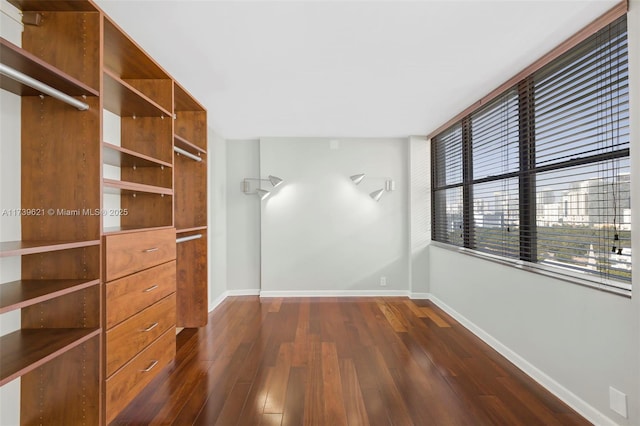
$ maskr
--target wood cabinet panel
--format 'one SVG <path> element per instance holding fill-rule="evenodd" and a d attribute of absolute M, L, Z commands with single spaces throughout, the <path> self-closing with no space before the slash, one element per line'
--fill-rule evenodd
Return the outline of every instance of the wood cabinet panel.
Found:
<path fill-rule="evenodd" d="M 170 363 L 175 356 L 175 332 L 172 328 L 166 332 L 150 346 L 139 354 L 120 370 L 106 380 L 106 424 L 110 423 L 115 417 L 164 367 Z"/>
<path fill-rule="evenodd" d="M 175 328 L 175 292 L 123 322 L 110 330 L 106 334 L 106 373 L 107 377 L 111 376 L 115 371 L 169 329 Z"/>
<path fill-rule="evenodd" d="M 104 237 L 106 257 L 105 268 L 105 281 L 110 281 L 162 263 L 174 260 L 176 256 L 175 229 L 165 229 L 124 234 L 109 235 Z"/>
<path fill-rule="evenodd" d="M 207 324 L 208 316 L 207 254 L 207 243 L 206 230 L 203 230 L 201 238 L 177 244 L 176 279 L 177 305 L 177 327 L 202 327 Z M 185 234 L 179 234 L 181 238 Z"/>
<path fill-rule="evenodd" d="M 144 271 L 128 276 L 106 284 L 106 315 L 105 328 L 109 329 L 175 291 L 176 285 L 176 261 L 171 261 Z"/>

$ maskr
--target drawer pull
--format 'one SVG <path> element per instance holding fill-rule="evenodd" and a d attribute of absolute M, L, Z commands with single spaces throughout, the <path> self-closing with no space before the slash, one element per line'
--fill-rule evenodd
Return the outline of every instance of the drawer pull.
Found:
<path fill-rule="evenodd" d="M 157 251 L 160 249 L 157 247 L 153 247 L 155 248 L 151 248 L 143 250 L 144 253 L 148 253 Z"/>
<path fill-rule="evenodd" d="M 148 332 L 152 330 L 156 327 L 157 327 L 159 323 L 157 322 L 156 322 L 147 328 L 142 330 L 144 332 Z"/>
<path fill-rule="evenodd" d="M 154 285 L 142 291 L 144 292 L 147 293 L 145 292 L 150 292 L 158 288 L 158 285 Z"/>
<path fill-rule="evenodd" d="M 140 370 L 142 372 L 148 372 L 152 370 L 158 363 L 160 361 L 156 360 L 152 362 L 146 369 Z"/>

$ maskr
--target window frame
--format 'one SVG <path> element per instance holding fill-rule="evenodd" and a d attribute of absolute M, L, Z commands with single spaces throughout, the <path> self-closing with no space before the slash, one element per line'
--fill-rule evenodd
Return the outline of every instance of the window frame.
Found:
<path fill-rule="evenodd" d="M 431 199 L 432 223 L 431 238 L 434 245 L 440 247 L 571 282 L 630 297 L 631 293 L 631 281 L 613 280 L 606 277 L 601 273 L 596 274 L 584 271 L 542 264 L 538 258 L 537 190 L 536 179 L 539 174 L 552 171 L 567 170 L 573 167 L 584 165 L 598 165 L 607 161 L 628 158 L 630 154 L 630 147 L 616 149 L 540 165 L 536 164 L 535 109 L 535 88 L 537 74 L 546 72 L 546 65 L 554 63 L 550 60 L 545 66 L 541 66 L 509 87 L 501 86 L 501 93 L 492 92 L 491 102 L 515 90 L 517 95 L 519 140 L 518 145 L 519 169 L 515 172 L 510 172 L 474 179 L 473 160 L 473 140 L 471 130 L 471 120 L 474 113 L 483 110 L 489 101 L 483 102 L 481 106 L 466 110 L 447 123 L 447 128 L 438 128 L 438 134 L 428 136 L 431 140 L 431 174 L 432 178 Z M 474 208 L 473 187 L 478 184 L 501 181 L 518 178 L 519 236 L 519 256 L 509 257 L 478 250 L 474 245 Z M 438 239 L 438 225 L 436 215 L 441 206 L 437 205 L 436 193 L 461 186 L 463 192 L 462 223 L 462 246 L 448 243 Z M 444 173 L 438 170 L 438 164 L 443 167 L 444 163 L 438 159 L 438 137 L 448 132 L 455 127 L 462 127 L 462 182 L 445 185 L 438 185 L 437 173 Z M 603 29 L 626 16 L 622 14 L 603 25 Z M 554 59 L 562 60 L 565 55 L 557 55 Z M 566 49 L 563 53 L 571 53 L 574 49 Z M 629 39 L 625 27 L 625 38 Z M 578 47 L 578 42 L 572 48 Z M 579 42 L 585 41 L 586 37 Z"/>

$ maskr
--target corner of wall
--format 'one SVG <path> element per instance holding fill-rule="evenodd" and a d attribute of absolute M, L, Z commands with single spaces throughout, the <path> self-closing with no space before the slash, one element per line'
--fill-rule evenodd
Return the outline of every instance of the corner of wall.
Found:
<path fill-rule="evenodd" d="M 227 287 L 227 219 L 226 170 L 227 166 L 226 159 L 226 140 L 210 127 L 208 129 L 209 150 L 212 161 L 208 164 L 208 201 L 209 223 L 208 231 L 209 251 L 208 267 L 209 281 L 209 304 L 210 310 L 223 300 Z"/>

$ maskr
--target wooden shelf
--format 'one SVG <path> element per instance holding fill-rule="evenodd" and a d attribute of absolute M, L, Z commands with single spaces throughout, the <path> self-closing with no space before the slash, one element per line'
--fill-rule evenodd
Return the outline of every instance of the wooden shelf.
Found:
<path fill-rule="evenodd" d="M 90 280 L 84 279 L 57 279 L 55 280 L 22 280 L 10 282 L 0 285 L 0 314 L 19 309 L 42 302 L 99 284 L 99 279 Z"/>
<path fill-rule="evenodd" d="M 147 228 L 133 227 L 120 226 L 116 227 L 108 227 L 103 230 L 103 235 L 109 235 L 131 233 L 139 232 L 142 230 L 146 231 L 155 230 L 167 229 L 172 228 L 171 224 L 166 226 L 146 227 Z"/>
<path fill-rule="evenodd" d="M 173 195 L 173 189 L 130 182 L 110 179 L 104 179 L 104 192 L 112 194 L 121 194 L 124 192 L 140 192 L 164 195 Z"/>
<path fill-rule="evenodd" d="M 120 78 L 112 71 L 104 69 L 104 107 L 111 112 L 122 117 L 163 117 L 171 118 L 172 114 L 141 92 Z"/>
<path fill-rule="evenodd" d="M 104 23 L 104 66 L 112 70 L 123 79 L 170 79 L 169 75 L 148 55 L 144 51 L 139 45 L 132 40 L 114 23 L 105 16 Z"/>
<path fill-rule="evenodd" d="M 0 56 L 2 64 L 6 65 L 43 83 L 71 96 L 98 96 L 98 91 L 92 88 L 67 74 L 55 67 L 45 62 L 34 55 L 4 39 L 0 37 Z M 21 96 L 37 96 L 42 93 L 3 75 L 0 78 L 0 87 L 11 92 Z"/>
<path fill-rule="evenodd" d="M 0 337 L 0 386 L 39 367 L 45 363 L 90 339 L 100 334 L 101 329 L 23 329 Z"/>
<path fill-rule="evenodd" d="M 106 164 L 118 167 L 158 167 L 162 166 L 171 168 L 172 164 L 134 151 L 105 142 L 103 142 L 103 162 Z"/>
<path fill-rule="evenodd" d="M 81 12 L 98 12 L 98 10 L 93 3 L 88 1 L 68 0 L 7 0 L 12 4 L 19 9 L 23 11 L 51 11 L 68 12 L 72 11 Z"/>
<path fill-rule="evenodd" d="M 187 151 L 194 150 L 201 153 L 206 154 L 206 150 L 203 149 L 199 147 L 193 143 L 182 137 L 174 134 L 174 145 L 180 148 L 187 150 Z"/>
<path fill-rule="evenodd" d="M 0 242 L 0 257 L 6 257 L 17 256 L 41 253 L 55 251 L 86 247 L 91 246 L 96 246 L 100 244 L 100 240 L 89 240 L 87 241 L 20 241 Z"/>
<path fill-rule="evenodd" d="M 206 109 L 198 102 L 178 83 L 174 81 L 174 93 L 175 105 L 174 109 L 176 112 L 183 111 L 206 111 Z"/>
<path fill-rule="evenodd" d="M 180 229 L 176 229 L 176 234 L 188 233 L 191 232 L 202 231 L 207 230 L 207 226 L 196 226 L 198 227 L 184 228 Z"/>

